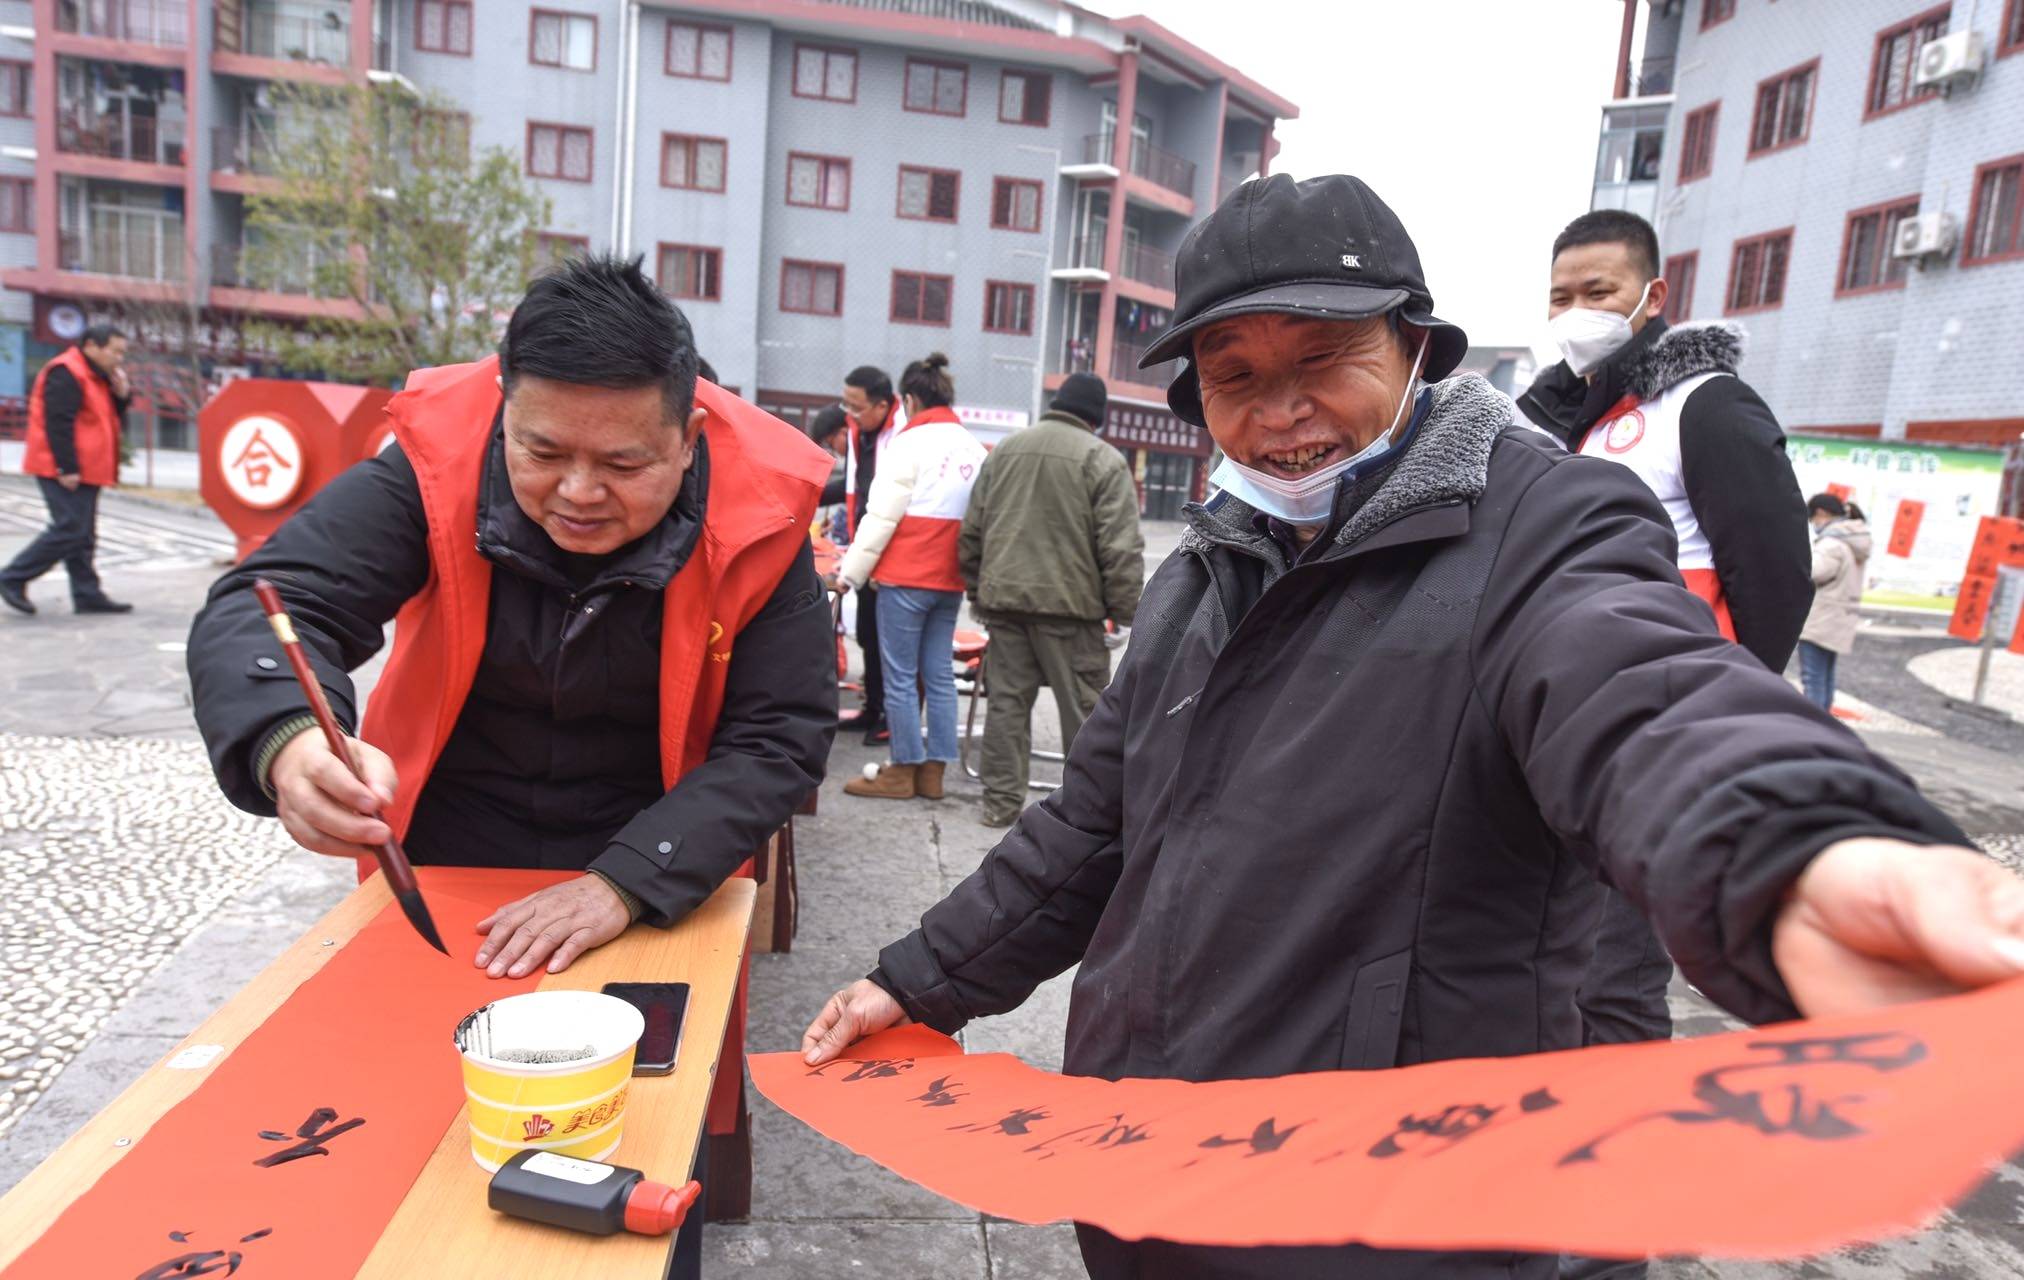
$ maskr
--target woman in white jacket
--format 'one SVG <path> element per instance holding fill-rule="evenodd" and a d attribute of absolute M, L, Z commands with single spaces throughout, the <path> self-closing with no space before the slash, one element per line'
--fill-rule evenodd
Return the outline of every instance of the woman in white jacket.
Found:
<path fill-rule="evenodd" d="M 953 411 L 954 389 L 946 356 L 936 353 L 907 367 L 898 386 L 907 416 L 880 459 L 857 532 L 837 574 L 842 589 L 862 590 L 868 581 L 877 585 L 878 644 L 884 671 L 885 710 L 891 733 L 891 761 L 870 777 L 849 782 L 847 794 L 877 798 L 942 798 L 945 765 L 957 758 L 957 701 L 953 675 L 953 635 L 965 588 L 957 559 L 960 528 L 985 451 Z M 924 691 L 926 718 L 924 741 L 921 710 Z"/>

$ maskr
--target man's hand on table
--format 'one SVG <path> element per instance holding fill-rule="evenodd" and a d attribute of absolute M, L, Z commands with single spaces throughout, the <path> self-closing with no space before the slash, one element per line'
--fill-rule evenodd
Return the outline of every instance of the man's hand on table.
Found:
<path fill-rule="evenodd" d="M 362 783 L 328 746 L 323 734 L 313 730 L 297 734 L 275 755 L 266 775 L 276 798 L 278 815 L 289 835 L 303 848 L 330 856 L 369 857 L 393 834 L 387 824 L 373 815 L 393 801 L 398 776 L 390 758 L 382 751 L 353 737 L 345 740 L 367 781 Z"/>
<path fill-rule="evenodd" d="M 504 905 L 476 925 L 477 931 L 489 935 L 477 951 L 474 964 L 486 968 L 490 977 L 522 977 L 546 963 L 548 973 L 560 973 L 580 955 L 617 937 L 632 923 L 630 913 L 618 894 L 599 876 L 587 874 Z"/>
<path fill-rule="evenodd" d="M 903 1008 L 879 985 L 867 979 L 858 981 L 832 996 L 804 1034 L 802 1045 L 805 1060 L 811 1067 L 831 1060 L 856 1041 L 876 1032 L 911 1021 Z"/>
<path fill-rule="evenodd" d="M 1773 958 L 1797 1005 L 1808 1017 L 1850 1012 L 1940 996 L 2024 976 L 2024 880 L 1981 853 L 1957 848 L 1917 846 L 1891 839 L 1865 838 L 1841 841 L 1820 852 L 1797 881 L 1773 931 Z"/>

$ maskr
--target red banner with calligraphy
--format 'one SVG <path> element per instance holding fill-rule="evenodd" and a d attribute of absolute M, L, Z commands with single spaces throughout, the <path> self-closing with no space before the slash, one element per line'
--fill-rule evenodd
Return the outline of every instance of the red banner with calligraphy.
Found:
<path fill-rule="evenodd" d="M 809 1069 L 796 1052 L 748 1059 L 760 1092 L 825 1135 L 925 1187 L 980 1211 L 1021 1222 L 1084 1221 L 1124 1237 L 1221 1246 L 1363 1243 L 1393 1248 L 1778 1257 L 1803 1255 L 1917 1229 L 1981 1182 L 1992 1164 L 2024 1146 L 2024 1099 L 2016 1069 L 2024 1057 L 2024 979 L 1978 993 L 1875 1012 L 1681 1041 L 1368 1071 L 1215 1082 L 1067 1077 L 1041 1072 L 1005 1054 L 965 1055 L 951 1039 L 911 1026 L 869 1037 L 823 1068 Z"/>
<path fill-rule="evenodd" d="M 2001 517 L 1983 517 L 1979 523 L 1948 630 L 1949 634 L 1972 643 L 1980 640 L 1995 592 L 1999 570 L 2006 566 L 2024 566 L 2024 520 Z"/>
<path fill-rule="evenodd" d="M 1924 515 L 1926 503 L 1915 499 L 1901 499 L 1898 505 L 1887 547 L 1888 554 L 1901 557 L 1908 557 L 1912 554 L 1918 531 Z"/>
<path fill-rule="evenodd" d="M 190 1276 L 350 1277 L 355 1274 L 465 1102 L 453 1032 L 461 1018 L 488 1001 L 536 988 L 542 972 L 520 980 L 492 979 L 471 963 L 476 924 L 498 905 L 568 877 L 561 873 L 417 867 L 418 879 L 445 938 L 469 940 L 448 958 L 426 944 L 391 903 L 210 1071 L 210 1077 L 155 1125 L 1 1274 L 8 1280 L 44 1280 L 66 1276 L 153 1280 Z M 484 1176 L 473 1164 L 472 1195 L 482 1201 Z"/>

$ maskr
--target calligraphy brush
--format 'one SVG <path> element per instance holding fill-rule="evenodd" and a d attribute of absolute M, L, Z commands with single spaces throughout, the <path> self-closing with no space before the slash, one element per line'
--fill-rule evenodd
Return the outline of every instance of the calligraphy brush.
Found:
<path fill-rule="evenodd" d="M 331 710 L 322 687 L 309 664 L 279 593 L 268 580 L 256 579 L 252 588 L 287 656 L 330 748 L 363 784 L 365 780 L 351 756 L 343 734 Z M 380 869 L 411 925 L 434 949 L 449 955 L 421 893 L 413 869 L 398 840 L 391 836 L 374 851 Z"/>

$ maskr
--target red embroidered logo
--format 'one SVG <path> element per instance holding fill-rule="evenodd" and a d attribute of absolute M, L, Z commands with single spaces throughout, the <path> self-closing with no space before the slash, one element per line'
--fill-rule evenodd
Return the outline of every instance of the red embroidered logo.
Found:
<path fill-rule="evenodd" d="M 1629 451 L 1641 441 L 1645 431 L 1645 420 L 1640 410 L 1633 408 L 1606 424 L 1603 443 L 1606 451 L 1613 454 L 1619 454 Z"/>

